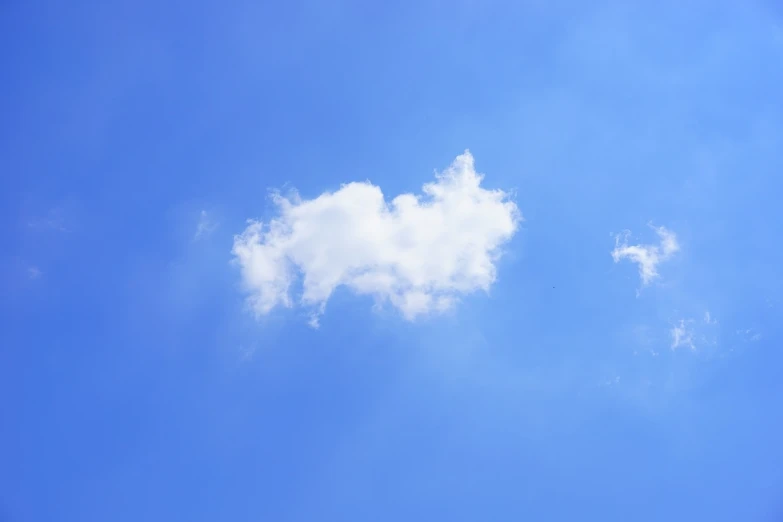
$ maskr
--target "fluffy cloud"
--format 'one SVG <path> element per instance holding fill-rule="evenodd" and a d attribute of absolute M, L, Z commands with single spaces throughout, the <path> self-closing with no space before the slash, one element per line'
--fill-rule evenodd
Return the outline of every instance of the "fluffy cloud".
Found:
<path fill-rule="evenodd" d="M 680 248 L 675 234 L 664 227 L 655 227 L 651 225 L 661 240 L 658 245 L 628 245 L 628 238 L 631 233 L 627 231 L 616 237 L 616 245 L 611 254 L 615 263 L 627 259 L 639 265 L 639 271 L 643 286 L 647 285 L 659 276 L 657 268 L 660 263 L 672 257 Z"/>
<path fill-rule="evenodd" d="M 473 156 L 466 150 L 443 172 L 436 174 L 435 181 L 422 186 L 423 195 L 402 194 L 387 202 L 380 188 L 368 182 L 349 183 L 332 193 L 325 193 L 311 200 L 272 194 L 279 215 L 266 224 L 252 220 L 242 234 L 235 236 L 233 254 L 241 269 L 244 284 L 249 294 L 249 300 L 258 315 L 266 314 L 278 306 L 293 306 L 292 285 L 301 279 L 302 291 L 295 301 L 315 311 L 310 324 L 316 326 L 330 296 L 338 286 L 345 286 L 357 294 L 373 296 L 377 302 L 389 302 L 410 320 L 422 315 L 449 310 L 462 295 L 479 290 L 488 290 L 496 278 L 496 264 L 502 246 L 514 235 L 522 218 L 518 208 L 506 192 L 481 188 L 483 176 L 475 171 Z"/>

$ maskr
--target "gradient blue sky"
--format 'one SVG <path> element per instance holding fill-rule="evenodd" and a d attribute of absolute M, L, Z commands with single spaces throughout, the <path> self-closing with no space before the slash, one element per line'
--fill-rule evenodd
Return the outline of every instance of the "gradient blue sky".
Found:
<path fill-rule="evenodd" d="M 418 520 L 775 521 L 783 519 L 783 395 L 781 339 L 783 264 L 783 9 L 778 2 L 516 2 L 327 3 L 323 2 L 50 2 L 7 0 L 0 7 L 3 81 L 0 90 L 0 241 L 0 521 L 381 521 Z M 497 278 L 489 292 L 470 294 L 448 313 L 407 321 L 395 308 L 373 309 L 372 299 L 339 287 L 315 330 L 300 307 L 280 308 L 258 318 L 248 309 L 231 246 L 250 218 L 268 220 L 276 214 L 267 189 L 297 189 L 305 201 L 352 181 L 372 181 L 388 197 L 415 192 L 469 148 L 488 188 L 511 191 L 525 219 L 497 263 Z M 658 244 L 649 222 L 675 232 L 681 250 L 658 265 L 660 277 L 645 287 L 630 260 L 613 261 L 614 235 L 630 229 L 630 244 Z M 680 326 L 691 340 L 673 348 L 672 331 Z"/>

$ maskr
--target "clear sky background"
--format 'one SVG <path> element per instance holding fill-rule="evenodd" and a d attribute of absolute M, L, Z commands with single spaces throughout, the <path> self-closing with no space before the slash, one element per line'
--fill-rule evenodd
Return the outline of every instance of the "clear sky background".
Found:
<path fill-rule="evenodd" d="M 484 521 L 554 520 L 637 521 L 778 521 L 783 519 L 783 234 L 783 9 L 779 2 L 411 2 L 398 5 L 361 2 L 51 2 L 7 0 L 0 5 L 0 115 L 0 521 Z"/>

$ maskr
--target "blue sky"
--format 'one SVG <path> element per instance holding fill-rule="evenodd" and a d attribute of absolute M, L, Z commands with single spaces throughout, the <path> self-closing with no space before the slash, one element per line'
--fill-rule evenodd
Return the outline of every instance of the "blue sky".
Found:
<path fill-rule="evenodd" d="M 783 430 L 781 366 L 783 178 L 783 11 L 777 2 L 548 3 L 536 2 L 296 3 L 8 2 L 0 8 L 2 52 L 0 238 L 0 521 L 187 520 L 201 521 L 426 520 L 775 521 L 783 517 Z"/>

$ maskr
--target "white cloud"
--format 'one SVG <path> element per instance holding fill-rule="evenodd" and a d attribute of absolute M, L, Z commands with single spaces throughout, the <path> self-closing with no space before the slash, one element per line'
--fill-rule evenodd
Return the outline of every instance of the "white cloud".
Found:
<path fill-rule="evenodd" d="M 737 334 L 743 337 L 745 341 L 754 342 L 761 340 L 762 337 L 760 333 L 754 330 L 755 329 L 743 329 L 737 330 Z"/>
<path fill-rule="evenodd" d="M 704 317 L 704 321 L 705 323 L 710 325 L 714 325 L 718 323 L 718 321 L 712 317 L 709 311 L 705 311 Z"/>
<path fill-rule="evenodd" d="M 252 359 L 255 353 L 257 348 L 257 344 L 243 345 L 245 344 L 239 346 L 239 352 L 241 361 L 248 361 Z"/>
<path fill-rule="evenodd" d="M 671 349 L 675 349 L 679 347 L 689 347 L 695 351 L 695 347 L 693 339 L 693 332 L 689 325 L 690 321 L 680 320 L 678 324 L 673 327 L 670 332 L 672 339 Z"/>
<path fill-rule="evenodd" d="M 197 240 L 212 233 L 217 227 L 217 223 L 214 222 L 211 217 L 206 210 L 201 210 L 199 217 L 199 222 L 198 222 L 196 231 L 194 236 L 194 240 Z"/>
<path fill-rule="evenodd" d="M 506 192 L 480 187 L 483 176 L 475 171 L 473 156 L 466 150 L 444 172 L 436 174 L 436 180 L 423 186 L 423 195 L 402 194 L 387 203 L 380 188 L 368 182 L 347 183 L 335 192 L 323 194 L 311 201 L 272 194 L 279 214 L 267 224 L 251 221 L 242 234 L 235 236 L 233 254 L 241 269 L 244 283 L 250 294 L 249 300 L 258 315 L 266 314 L 278 305 L 292 307 L 291 287 L 301 276 L 302 292 L 298 302 L 314 309 L 310 324 L 315 327 L 329 297 L 338 286 L 344 286 L 357 294 L 373 296 L 377 302 L 389 302 L 408 319 L 450 309 L 462 295 L 479 290 L 488 290 L 496 278 L 496 263 L 502 246 L 514 235 L 522 218 L 518 208 Z"/>
<path fill-rule="evenodd" d="M 639 265 L 639 271 L 643 286 L 647 285 L 659 276 L 657 268 L 660 263 L 672 257 L 680 248 L 675 234 L 664 227 L 655 227 L 650 225 L 661 239 L 658 245 L 651 244 L 645 245 L 628 245 L 628 238 L 631 233 L 627 231 L 615 237 L 616 245 L 611 254 L 615 263 L 627 259 Z"/>
<path fill-rule="evenodd" d="M 59 208 L 54 208 L 48 212 L 47 216 L 33 219 L 28 222 L 28 227 L 33 229 L 44 230 L 53 230 L 59 232 L 69 232 L 69 229 L 65 225 L 65 221 L 62 210 Z"/>
<path fill-rule="evenodd" d="M 308 324 L 311 328 L 315 329 L 319 329 L 320 327 L 320 315 L 321 311 L 320 313 L 312 313 L 309 318 L 308 320 Z"/>
<path fill-rule="evenodd" d="M 31 266 L 27 268 L 27 273 L 29 278 L 32 279 L 37 279 L 42 275 L 42 271 L 37 267 L 35 266 Z"/>

